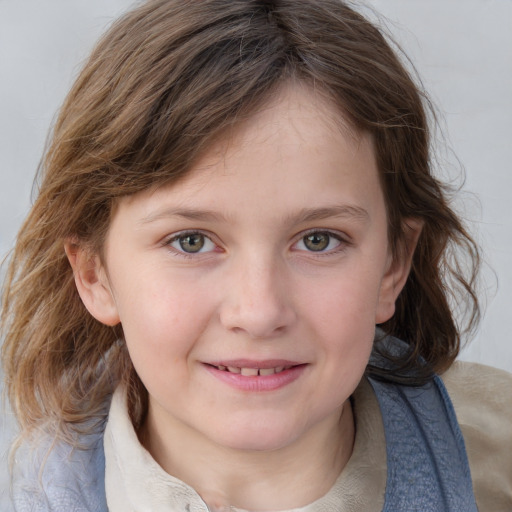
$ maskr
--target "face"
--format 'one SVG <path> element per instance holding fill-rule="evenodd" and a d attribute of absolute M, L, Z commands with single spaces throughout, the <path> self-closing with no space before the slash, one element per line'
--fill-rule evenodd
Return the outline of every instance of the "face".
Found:
<path fill-rule="evenodd" d="M 100 320 L 111 325 L 120 320 L 134 366 L 149 393 L 151 418 L 169 432 L 183 428 L 217 445 L 244 450 L 275 450 L 305 438 L 321 425 L 336 424 L 344 405 L 361 378 L 371 352 L 375 326 L 393 315 L 393 306 L 407 269 L 391 260 L 387 236 L 386 211 L 370 137 L 342 126 L 332 118 L 335 108 L 304 88 L 286 88 L 278 97 L 205 155 L 180 183 L 120 200 L 112 221 L 96 285 L 104 288 L 87 307 Z"/>

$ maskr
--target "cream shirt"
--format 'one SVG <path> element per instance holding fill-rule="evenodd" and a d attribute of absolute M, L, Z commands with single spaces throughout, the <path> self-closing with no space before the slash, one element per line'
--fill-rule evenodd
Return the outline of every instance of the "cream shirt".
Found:
<path fill-rule="evenodd" d="M 475 495 L 480 512 L 512 512 L 512 374 L 474 363 L 456 363 L 442 377 L 452 400 L 465 441 L 471 470 Z M 177 511 L 204 512 L 208 509 L 200 496 L 189 486 L 165 472 L 139 442 L 128 415 L 123 391 L 119 388 L 114 395 L 104 437 L 106 465 L 106 493 L 109 512 L 172 512 Z M 383 425 L 377 400 L 369 383 L 364 378 L 354 393 L 354 411 L 356 423 L 356 434 L 354 448 L 351 457 L 332 488 L 327 494 L 309 505 L 289 512 L 382 512 L 386 481 L 386 451 Z"/>

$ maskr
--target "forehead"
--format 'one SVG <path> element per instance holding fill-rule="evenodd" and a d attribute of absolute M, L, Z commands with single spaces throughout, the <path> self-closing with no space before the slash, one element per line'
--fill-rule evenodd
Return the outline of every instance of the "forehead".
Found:
<path fill-rule="evenodd" d="M 305 83 L 296 81 L 284 83 L 254 111 L 234 123 L 234 127 L 229 130 L 220 138 L 206 157 L 211 156 L 216 151 L 221 153 L 236 147 L 241 149 L 257 142 L 261 144 L 284 143 L 296 143 L 301 141 L 305 147 L 315 145 L 319 148 L 324 143 L 341 135 L 348 144 L 358 145 L 365 136 L 354 125 L 336 102 L 325 92 L 321 89 L 316 89 Z M 324 138 L 328 134 L 328 141 Z"/>
<path fill-rule="evenodd" d="M 261 216 L 258 205 L 265 206 L 268 212 L 280 216 L 300 208 L 321 208 L 326 205 L 347 205 L 372 210 L 380 206 L 381 193 L 372 138 L 367 134 L 356 130 L 335 104 L 317 91 L 300 84 L 284 87 L 247 119 L 242 120 L 215 142 L 179 182 L 127 198 L 126 204 L 139 203 L 138 199 L 144 196 L 146 213 L 143 217 L 151 218 L 161 203 L 168 203 L 171 208 L 183 206 L 223 211 L 227 217 L 243 211 L 250 212 L 252 204 L 256 210 L 251 213 Z M 380 199 L 372 204 L 372 199 Z"/>

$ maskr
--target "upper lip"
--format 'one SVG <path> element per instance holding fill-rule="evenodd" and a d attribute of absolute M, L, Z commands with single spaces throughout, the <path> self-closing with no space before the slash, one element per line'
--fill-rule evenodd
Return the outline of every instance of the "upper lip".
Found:
<path fill-rule="evenodd" d="M 284 359 L 268 359 L 264 360 L 242 359 L 231 359 L 227 360 L 217 360 L 205 363 L 214 366 L 220 366 L 240 368 L 266 369 L 284 367 L 290 367 L 305 364 L 300 362 Z"/>

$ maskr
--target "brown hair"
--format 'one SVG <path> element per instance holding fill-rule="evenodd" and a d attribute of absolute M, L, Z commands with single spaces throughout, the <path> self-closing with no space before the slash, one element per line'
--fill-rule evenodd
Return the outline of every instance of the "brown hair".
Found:
<path fill-rule="evenodd" d="M 403 370 L 417 369 L 420 355 L 428 372 L 446 369 L 458 353 L 462 329 L 455 322 L 449 303 L 451 294 L 469 301 L 467 324 L 470 328 L 478 319 L 478 304 L 473 287 L 478 265 L 478 249 L 448 204 L 444 188 L 432 174 L 426 100 L 378 28 L 340 0 L 151 0 L 125 15 L 111 27 L 95 48 L 62 107 L 42 164 L 39 194 L 19 234 L 8 269 L 3 298 L 2 326 L 5 337 L 3 357 L 10 400 L 24 430 L 29 431 L 51 417 L 64 433 L 78 429 L 85 419 L 101 418 L 104 399 L 121 379 L 128 383 L 132 417 L 136 425 L 144 415 L 147 395 L 131 364 L 122 339 L 122 327 L 105 327 L 90 316 L 78 296 L 62 243 L 70 237 L 100 253 L 116 198 L 180 179 L 217 136 L 263 103 L 286 79 L 304 82 L 327 95 L 356 127 L 372 133 L 388 211 L 390 240 L 396 252 L 404 245 L 404 218 L 415 217 L 425 222 L 407 283 L 398 300 L 395 317 L 381 326 L 385 332 L 403 339 L 412 347 L 412 353 L 398 362 Z M 388 373 L 386 378 L 399 379 L 399 371 Z"/>

